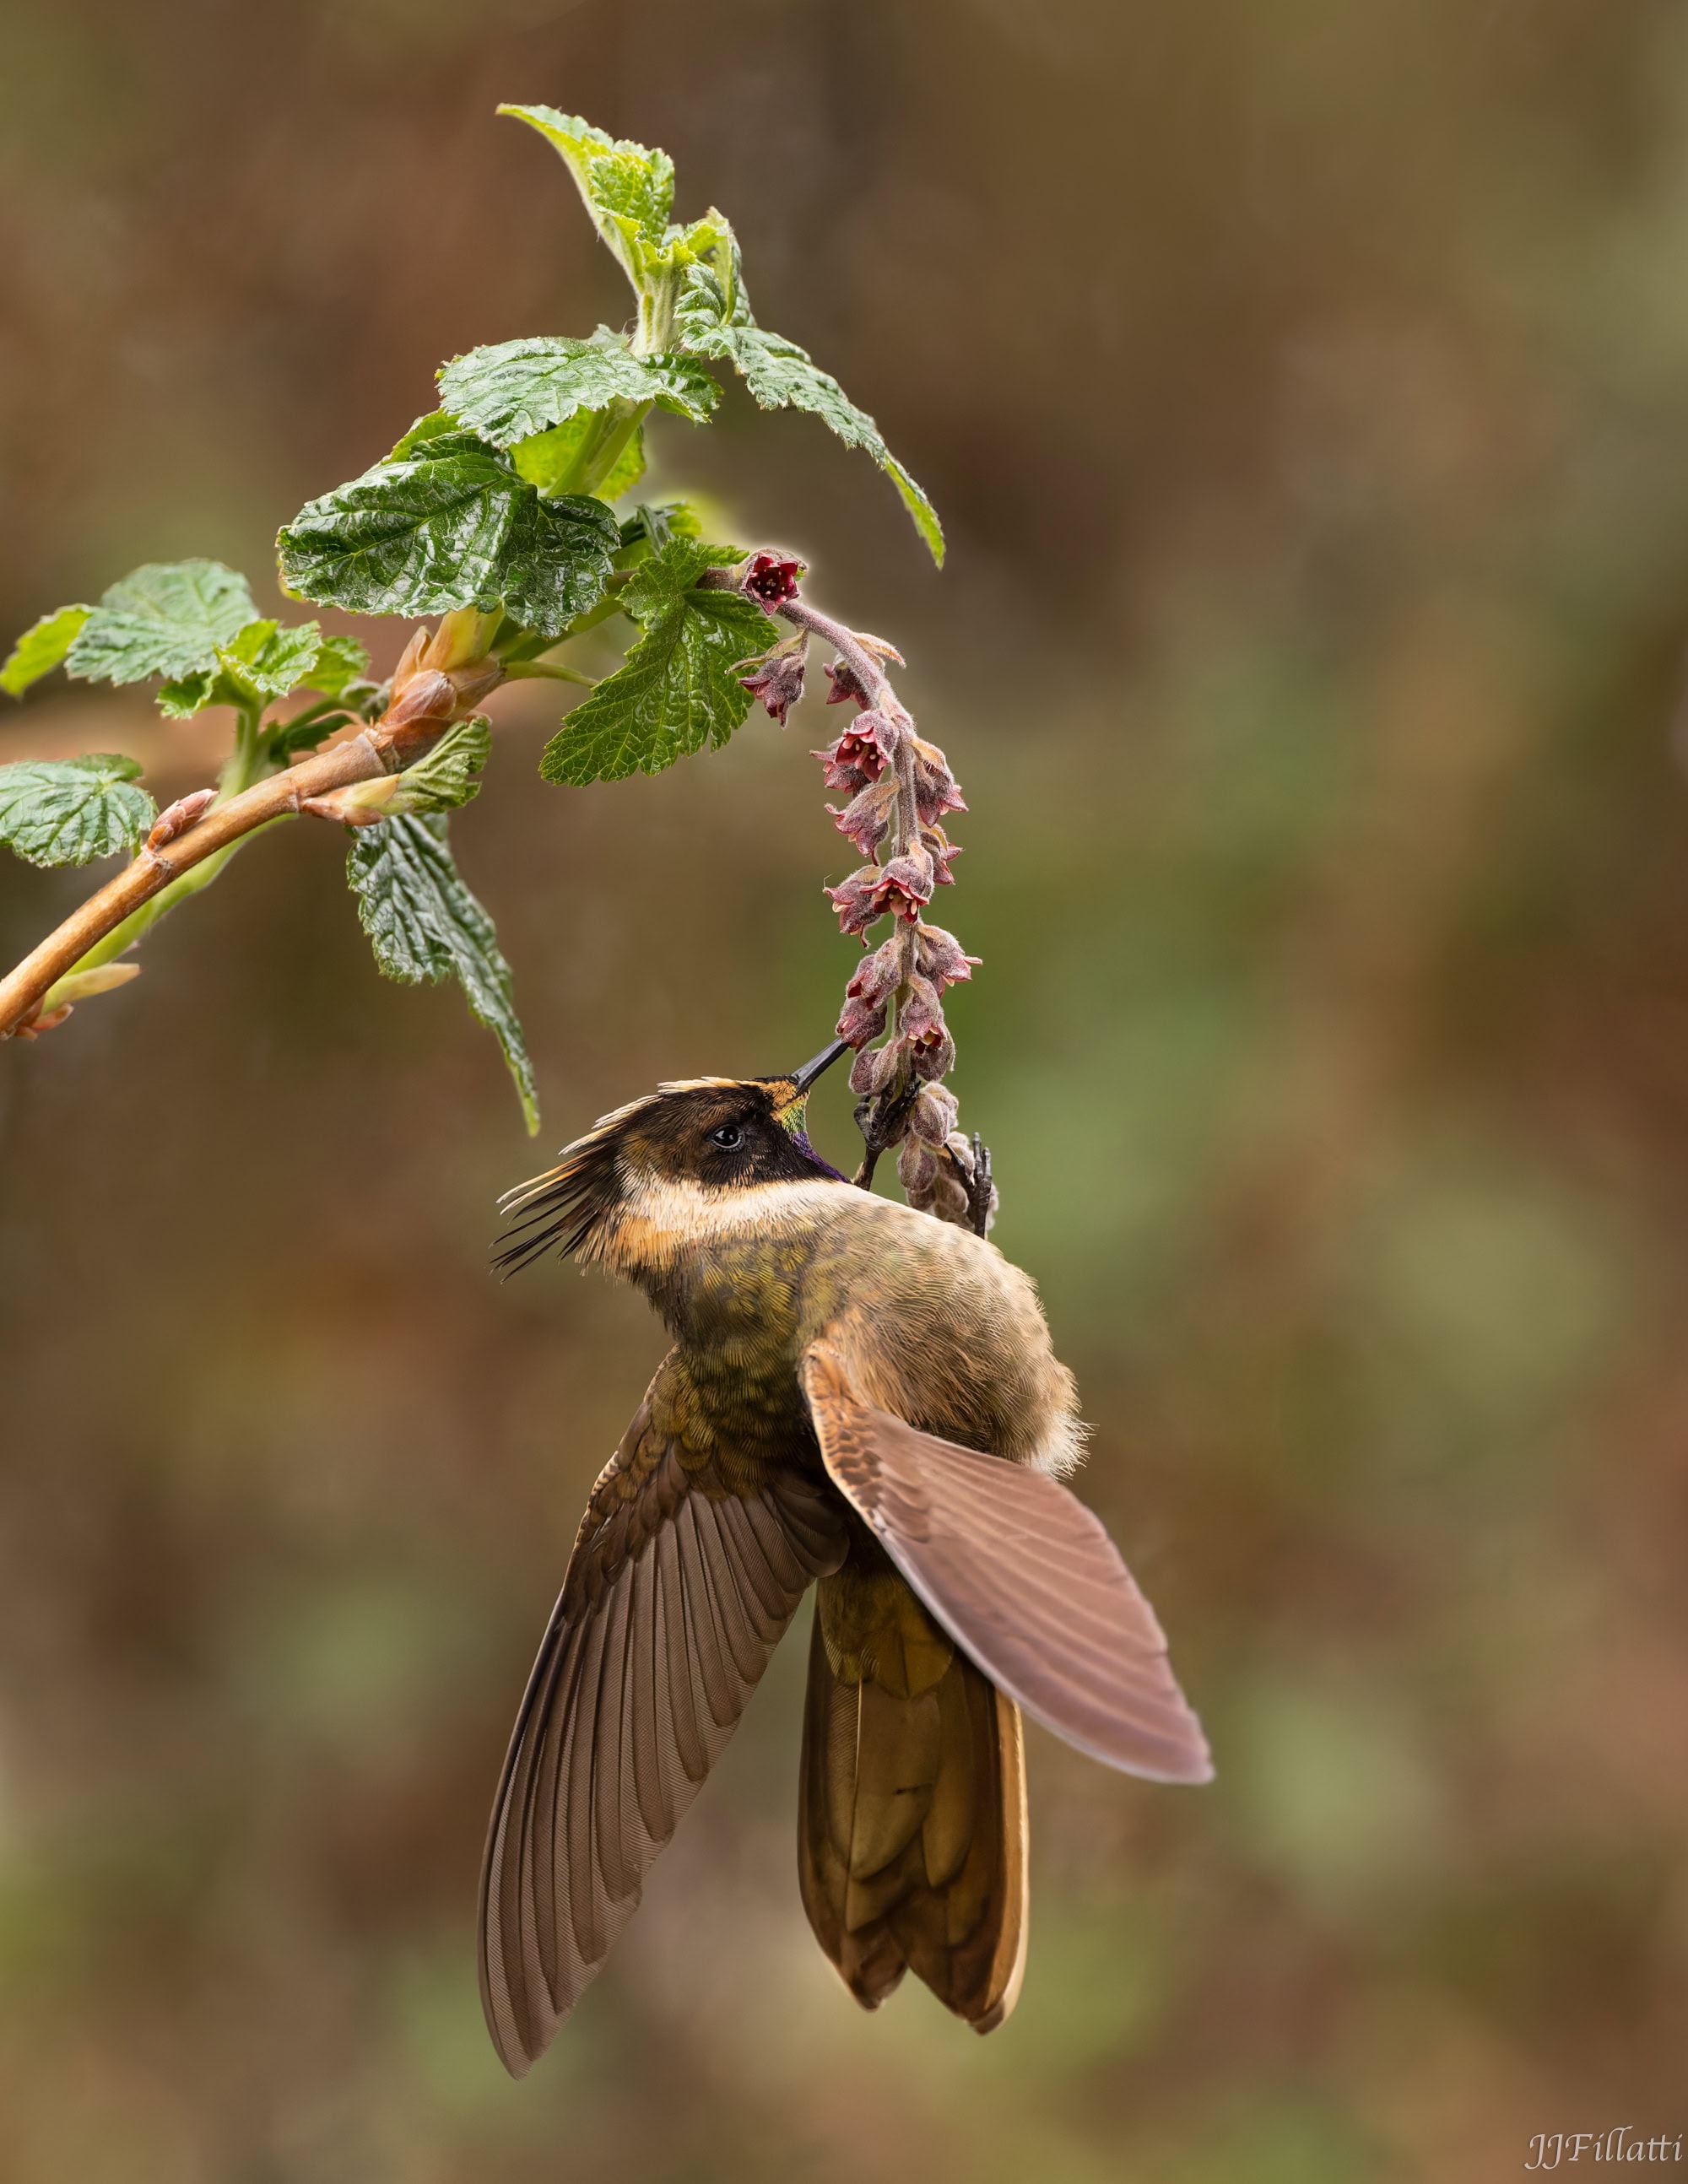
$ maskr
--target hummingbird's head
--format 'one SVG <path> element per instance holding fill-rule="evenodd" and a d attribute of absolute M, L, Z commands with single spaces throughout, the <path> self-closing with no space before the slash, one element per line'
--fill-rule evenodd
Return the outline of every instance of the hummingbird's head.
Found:
<path fill-rule="evenodd" d="M 805 1132 L 806 1100 L 815 1079 L 850 1048 L 840 1039 L 796 1072 L 779 1077 L 738 1080 L 714 1077 L 672 1082 L 599 1119 L 590 1132 L 565 1150 L 556 1167 L 508 1193 L 500 1204 L 511 1223 L 493 1262 L 501 1273 L 512 1273 L 554 1248 L 564 1256 L 602 1257 L 631 1214 L 649 1220 L 657 1207 L 796 1181 L 849 1181 L 815 1151 Z"/>

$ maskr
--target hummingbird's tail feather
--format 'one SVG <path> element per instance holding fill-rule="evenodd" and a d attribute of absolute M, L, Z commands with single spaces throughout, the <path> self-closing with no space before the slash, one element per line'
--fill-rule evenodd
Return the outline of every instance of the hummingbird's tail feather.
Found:
<path fill-rule="evenodd" d="M 945 2005 L 983 2033 L 1000 2025 L 1015 2005 L 1023 1967 L 1028 1904 L 1025 1779 L 1018 1709 L 943 1636 L 871 1540 L 860 1535 L 842 1572 L 822 1580 L 812 1635 L 799 1790 L 799 1878 L 806 1911 L 821 1946 L 862 2006 L 877 2008 L 911 1967 Z"/>

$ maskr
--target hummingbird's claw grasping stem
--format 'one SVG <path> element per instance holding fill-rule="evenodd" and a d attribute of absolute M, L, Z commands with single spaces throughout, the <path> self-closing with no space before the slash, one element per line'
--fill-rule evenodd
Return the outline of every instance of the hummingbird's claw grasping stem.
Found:
<path fill-rule="evenodd" d="M 993 1177 L 990 1149 L 976 1131 L 972 1136 L 972 1172 L 968 1188 L 970 1219 L 975 1234 L 982 1237 L 987 1235 L 993 1200 Z"/>
<path fill-rule="evenodd" d="M 908 1116 L 923 1088 L 918 1079 L 910 1078 L 896 1093 L 870 1095 L 857 1102 L 854 1113 L 865 1142 L 864 1156 L 854 1180 L 861 1188 L 871 1190 L 877 1158 L 902 1140 Z"/>

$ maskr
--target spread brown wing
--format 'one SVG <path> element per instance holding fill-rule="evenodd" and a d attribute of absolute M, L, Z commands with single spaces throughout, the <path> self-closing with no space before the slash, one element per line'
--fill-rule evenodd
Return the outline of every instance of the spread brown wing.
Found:
<path fill-rule="evenodd" d="M 503 2061 L 519 2077 L 538 2057 L 602 1964 L 639 1899 L 643 1878 L 721 1752 L 811 1580 L 838 1566 L 845 1548 L 842 1516 L 824 1484 L 782 1471 L 756 1488 L 726 1479 L 720 1458 L 699 1458 L 682 1438 L 681 1369 L 671 1357 L 661 1369 L 593 1493 L 517 1718 L 493 1813 L 482 1873 L 480 1932 L 481 1986 L 487 2024 Z"/>
<path fill-rule="evenodd" d="M 1161 1626 L 1097 1518 L 1048 1474 L 940 1440 L 861 1401 L 838 1354 L 817 1344 L 804 1357 L 803 1379 L 827 1470 L 935 1618 L 994 1683 L 1062 1738 L 1109 1764 L 1156 1780 L 1193 1783 L 1212 1779 L 1212 1760 L 1199 1723 L 1173 1678 Z"/>

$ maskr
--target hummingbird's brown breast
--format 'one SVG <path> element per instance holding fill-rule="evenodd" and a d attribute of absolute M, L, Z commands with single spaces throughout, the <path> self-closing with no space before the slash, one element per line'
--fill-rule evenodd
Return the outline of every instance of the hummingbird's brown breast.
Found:
<path fill-rule="evenodd" d="M 760 1462 L 812 1462 L 814 1444 L 797 1370 L 804 1351 L 823 1334 L 850 1358 L 866 1396 L 923 1429 L 967 1446 L 1061 1473 L 1076 1461 L 1081 1436 L 1072 1378 L 1054 1357 L 1033 1283 L 987 1241 L 889 1200 L 821 1179 L 716 1191 L 666 1179 L 635 1189 L 603 1240 L 603 1256 L 647 1294 L 674 1337 L 697 1412 L 688 1424 L 712 1446 L 753 1450 Z"/>

